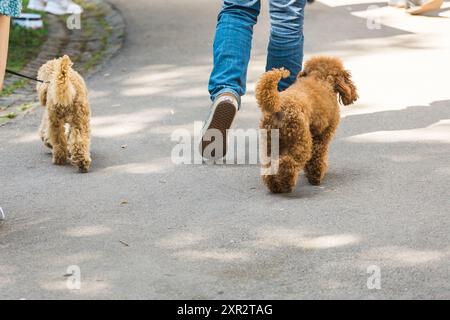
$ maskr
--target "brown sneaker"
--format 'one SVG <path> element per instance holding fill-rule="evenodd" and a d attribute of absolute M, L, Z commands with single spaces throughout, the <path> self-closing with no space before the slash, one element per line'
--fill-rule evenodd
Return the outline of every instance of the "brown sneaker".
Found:
<path fill-rule="evenodd" d="M 202 129 L 201 152 L 204 158 L 213 160 L 222 158 L 226 155 L 227 149 L 227 130 L 230 129 L 238 109 L 239 104 L 237 99 L 233 93 L 224 93 L 217 96 L 211 108 L 211 112 Z M 223 150 L 215 150 L 210 154 L 205 154 L 205 150 L 209 144 L 213 142 L 216 130 L 221 132 L 223 141 Z"/>

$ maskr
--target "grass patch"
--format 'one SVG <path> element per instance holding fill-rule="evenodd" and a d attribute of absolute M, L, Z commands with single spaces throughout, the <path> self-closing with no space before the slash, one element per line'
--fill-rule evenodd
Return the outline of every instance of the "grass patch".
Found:
<path fill-rule="evenodd" d="M 0 94 L 0 97 L 8 96 L 15 92 L 15 90 L 16 90 L 25 86 L 28 82 L 28 80 L 22 79 L 20 80 L 14 81 L 13 83 L 3 88 L 3 90 Z"/>
<path fill-rule="evenodd" d="M 0 118 L 7 119 L 13 119 L 17 117 L 17 114 L 15 112 L 11 112 L 5 115 L 1 116 L 0 117 Z"/>
<path fill-rule="evenodd" d="M 23 12 L 34 13 L 41 13 L 44 24 L 44 28 L 35 30 L 23 28 L 16 25 L 11 25 L 8 55 L 7 68 L 17 72 L 19 72 L 25 65 L 39 54 L 42 44 L 46 41 L 48 33 L 48 26 L 45 13 L 33 11 L 34 10 L 24 9 Z M 11 95 L 16 90 L 25 86 L 28 82 L 28 80 L 18 80 L 4 87 L 2 92 L 0 93 L 0 97 Z M 29 0 L 23 0 L 23 8 L 27 8 Z"/>
<path fill-rule="evenodd" d="M 45 17 L 45 13 L 40 12 L 36 12 L 32 10 L 24 9 L 23 12 L 34 13 L 40 13 L 44 22 L 44 28 L 35 30 L 23 28 L 19 26 L 11 26 L 9 45 L 7 69 L 8 68 L 14 71 L 20 71 L 30 60 L 38 55 L 40 50 L 41 45 L 45 42 L 48 32 L 48 26 Z M 29 0 L 23 0 L 23 8 L 27 7 Z"/>
<path fill-rule="evenodd" d="M 95 17 L 97 22 L 103 28 L 104 32 L 100 39 L 101 49 L 93 54 L 93 55 L 88 61 L 84 63 L 83 67 L 85 71 L 88 71 L 100 62 L 107 48 L 108 42 L 108 38 L 111 32 L 111 28 L 110 27 L 105 19 L 105 15 L 103 11 L 91 3 L 88 3 L 84 0 L 75 0 L 75 2 L 82 6 L 87 13 L 91 16 Z M 88 38 L 96 36 L 96 32 L 93 26 L 87 23 L 84 27 L 83 32 Z"/>
<path fill-rule="evenodd" d="M 84 62 L 82 66 L 83 72 L 87 72 L 97 65 L 102 59 L 104 55 L 108 45 L 108 39 L 111 32 L 111 28 L 108 24 L 105 18 L 105 13 L 98 7 L 93 3 L 89 3 L 84 0 L 74 0 L 74 2 L 82 7 L 84 11 L 84 15 L 91 17 L 95 17 L 97 23 L 102 27 L 104 31 L 99 39 L 100 39 L 101 46 L 100 50 L 93 53 L 89 60 Z M 98 37 L 97 31 L 95 30 L 95 26 L 91 23 L 84 23 L 82 20 L 82 26 L 81 31 L 86 38 L 91 38 Z M 86 42 L 84 43 L 79 51 L 84 52 L 88 51 Z M 80 56 L 76 57 L 71 57 L 75 63 L 80 57 Z M 60 18 L 63 23 L 65 23 L 65 17 L 61 16 Z"/>
<path fill-rule="evenodd" d="M 18 107 L 17 110 L 21 111 L 19 112 L 24 112 L 28 110 L 29 109 L 34 106 L 34 103 L 32 102 L 28 102 L 30 103 L 25 103 Z"/>

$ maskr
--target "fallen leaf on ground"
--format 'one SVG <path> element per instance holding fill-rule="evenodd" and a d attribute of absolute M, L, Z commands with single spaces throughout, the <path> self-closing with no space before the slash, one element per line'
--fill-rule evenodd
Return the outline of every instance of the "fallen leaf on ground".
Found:
<path fill-rule="evenodd" d="M 129 247 L 130 245 L 127 243 L 121 240 L 118 241 L 125 246 Z"/>

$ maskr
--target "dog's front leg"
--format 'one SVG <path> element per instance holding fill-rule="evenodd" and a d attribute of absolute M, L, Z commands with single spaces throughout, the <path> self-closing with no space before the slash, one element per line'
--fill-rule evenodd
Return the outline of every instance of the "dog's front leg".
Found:
<path fill-rule="evenodd" d="M 39 131 L 39 136 L 40 134 L 41 139 L 45 146 L 51 149 L 52 149 L 52 147 L 49 136 L 49 126 L 48 113 L 47 109 L 45 109 L 41 124 Z"/>
<path fill-rule="evenodd" d="M 60 120 L 56 119 L 50 119 L 49 124 L 49 134 L 50 142 L 53 147 L 53 164 L 58 165 L 62 165 L 66 163 L 68 154 L 67 145 L 67 140 L 65 135 L 64 122 Z"/>

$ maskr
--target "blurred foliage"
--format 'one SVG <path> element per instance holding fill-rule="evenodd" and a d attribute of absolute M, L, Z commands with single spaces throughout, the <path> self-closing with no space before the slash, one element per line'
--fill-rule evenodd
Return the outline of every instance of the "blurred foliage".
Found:
<path fill-rule="evenodd" d="M 23 12 L 34 13 L 38 13 L 42 15 L 44 22 L 44 28 L 34 30 L 25 28 L 18 26 L 11 26 L 7 68 L 18 72 L 33 58 L 38 55 L 41 45 L 45 42 L 48 32 L 47 25 L 44 13 L 26 9 L 29 0 L 23 0 Z"/>

